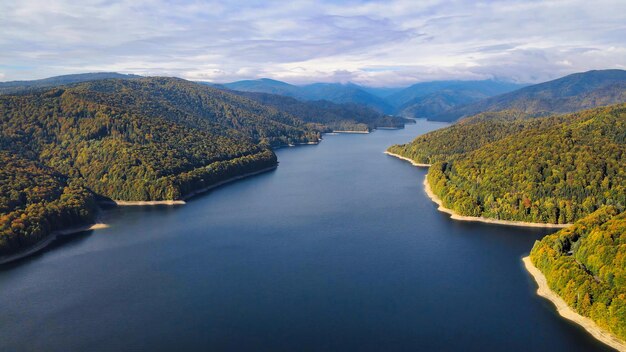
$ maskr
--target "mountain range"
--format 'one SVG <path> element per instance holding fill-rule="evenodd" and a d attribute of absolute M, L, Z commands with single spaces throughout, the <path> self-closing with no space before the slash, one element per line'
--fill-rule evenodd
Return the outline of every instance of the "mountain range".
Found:
<path fill-rule="evenodd" d="M 344 84 L 336 83 L 317 83 L 299 86 L 271 79 L 259 79 L 257 80 L 246 80 L 223 84 L 219 85 L 230 90 L 275 94 L 287 96 L 306 101 L 325 100 L 336 103 L 352 103 L 367 106 L 386 114 L 392 114 L 410 118 L 431 118 L 453 107 L 473 102 L 502 93 L 511 91 L 524 86 L 517 84 L 492 80 L 476 81 L 440 81 L 419 83 L 406 88 L 380 88 L 366 87 L 351 83 Z"/>

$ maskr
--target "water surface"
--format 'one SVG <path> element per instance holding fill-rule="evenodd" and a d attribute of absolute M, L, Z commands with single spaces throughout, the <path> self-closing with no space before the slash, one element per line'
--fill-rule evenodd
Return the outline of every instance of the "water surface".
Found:
<path fill-rule="evenodd" d="M 401 350 L 450 351 L 583 351 L 607 349 L 577 326 L 560 318 L 550 304 L 534 294 L 536 286 L 524 270 L 520 259 L 547 230 L 529 229 L 453 221 L 438 211 L 421 188 L 426 171 L 381 153 L 391 144 L 405 142 L 420 134 L 445 125 L 421 120 L 403 130 L 383 130 L 367 135 L 328 135 L 320 145 L 277 150 L 281 166 L 275 171 L 246 179 L 195 198 L 183 206 L 115 209 L 104 214 L 111 228 L 75 235 L 30 258 L 0 269 L 0 351 L 147 351 L 198 350 L 235 351 L 250 350 L 283 351 L 390 351 Z"/>

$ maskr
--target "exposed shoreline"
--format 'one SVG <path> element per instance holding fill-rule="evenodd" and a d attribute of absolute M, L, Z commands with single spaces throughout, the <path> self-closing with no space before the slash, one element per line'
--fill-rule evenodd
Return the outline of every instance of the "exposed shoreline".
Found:
<path fill-rule="evenodd" d="M 183 203 L 190 198 L 218 187 L 223 185 L 229 183 L 245 178 L 271 171 L 277 169 L 278 165 L 273 166 L 269 167 L 252 172 L 233 177 L 209 186 L 194 191 L 184 196 L 182 201 Z"/>
<path fill-rule="evenodd" d="M 404 160 L 411 163 L 414 166 L 419 167 L 423 167 L 427 168 L 431 166 L 431 164 L 417 163 L 411 159 L 388 151 L 385 151 L 384 153 L 391 156 Z"/>
<path fill-rule="evenodd" d="M 538 286 L 537 293 L 538 295 L 547 299 L 553 303 L 561 316 L 581 326 L 595 338 L 600 341 L 619 351 L 626 351 L 626 342 L 622 340 L 600 327 L 589 318 L 582 316 L 569 307 L 563 299 L 549 288 L 546 278 L 540 270 L 534 266 L 528 256 L 522 259 L 525 267 L 528 272 L 534 279 Z"/>
<path fill-rule="evenodd" d="M 184 205 L 188 199 L 199 194 L 203 193 L 220 186 L 238 180 L 276 169 L 278 166 L 272 166 L 267 168 L 233 177 L 206 187 L 194 191 L 182 197 L 182 199 L 176 200 L 147 201 L 127 201 L 119 200 L 105 201 L 100 203 L 121 206 L 144 206 L 167 205 Z"/>
<path fill-rule="evenodd" d="M 336 133 L 353 134 L 368 134 L 371 132 L 369 131 L 360 131 L 342 130 L 333 130 L 332 133 Z"/>
<path fill-rule="evenodd" d="M 95 223 L 93 224 L 85 225 L 73 227 L 61 230 L 54 231 L 35 244 L 17 253 L 0 257 L 0 265 L 10 263 L 32 255 L 42 250 L 52 243 L 58 238 L 64 236 L 86 231 L 108 228 L 109 225 L 102 223 Z"/>
<path fill-rule="evenodd" d="M 94 224 L 72 227 L 66 229 L 54 231 L 35 244 L 17 253 L 0 257 L 0 265 L 16 261 L 34 254 L 44 249 L 59 237 L 74 234 L 80 232 L 105 228 L 110 227 L 106 224 L 102 223 L 94 223 Z M 143 206 L 166 205 L 182 205 L 186 204 L 185 200 L 197 195 L 208 191 L 212 189 L 231 182 L 248 177 L 273 170 L 277 168 L 277 165 L 230 178 L 207 187 L 191 192 L 180 200 L 150 201 L 105 201 L 99 203 L 121 206 Z"/>
<path fill-rule="evenodd" d="M 105 202 L 106 204 L 110 204 L 118 206 L 144 206 L 165 205 L 183 205 L 187 203 L 183 200 L 174 200 L 152 201 L 130 201 L 114 200 L 111 202 Z"/>
<path fill-rule="evenodd" d="M 466 216 L 458 214 L 453 210 L 449 209 L 444 206 L 442 201 L 438 196 L 434 194 L 428 182 L 427 175 L 426 175 L 423 183 L 425 191 L 429 198 L 438 205 L 438 210 L 445 213 L 450 214 L 450 218 L 456 220 L 461 221 L 478 222 L 510 226 L 527 227 L 554 228 L 564 228 L 569 226 L 572 224 L 562 224 L 540 223 L 528 222 L 520 221 L 502 220 L 483 217 Z M 392 153 L 386 151 L 385 154 L 410 162 L 413 165 L 419 167 L 427 167 L 431 165 L 415 163 L 411 159 Z"/>

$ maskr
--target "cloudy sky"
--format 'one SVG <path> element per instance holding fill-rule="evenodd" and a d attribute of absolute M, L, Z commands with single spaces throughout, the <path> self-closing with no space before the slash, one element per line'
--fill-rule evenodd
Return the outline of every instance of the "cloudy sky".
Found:
<path fill-rule="evenodd" d="M 401 86 L 420 81 L 447 79 L 482 79 L 491 78 L 521 82 L 538 82 L 589 69 L 626 68 L 626 1 L 581 0 L 541 1 L 439 1 L 435 0 L 357 1 L 255 1 L 99 0 L 1 0 L 0 9 L 0 81 L 41 78 L 61 74 L 103 71 L 114 71 L 147 75 L 163 75 L 218 82 L 268 77 L 293 83 L 324 82 L 352 82 L 376 86 Z"/>

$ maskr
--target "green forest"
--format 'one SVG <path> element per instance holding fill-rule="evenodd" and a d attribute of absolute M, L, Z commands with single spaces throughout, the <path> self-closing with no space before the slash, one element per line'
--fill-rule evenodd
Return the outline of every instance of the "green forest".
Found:
<path fill-rule="evenodd" d="M 495 219 L 563 224 L 573 222 L 605 205 L 613 205 L 622 209 L 626 203 L 626 104 L 595 109 L 572 114 L 530 119 L 521 117 L 490 119 L 482 116 L 418 138 L 410 144 L 391 147 L 390 151 L 413 159 L 418 162 L 432 163 L 427 177 L 432 189 L 442 200 L 445 206 L 463 215 L 482 216 Z M 443 140 L 442 136 L 450 137 L 450 141 Z"/>
<path fill-rule="evenodd" d="M 0 154 L 2 166 L 0 177 L 0 255 L 9 254 L 34 243 L 53 231 L 70 226 L 93 222 L 97 210 L 96 200 L 148 201 L 181 199 L 197 190 L 240 175 L 277 166 L 277 159 L 271 148 L 290 144 L 318 142 L 325 126 L 308 123 L 292 115 L 249 99 L 217 89 L 174 78 L 141 78 L 131 80 L 113 79 L 85 82 L 72 85 L 0 96 Z"/>
<path fill-rule="evenodd" d="M 622 339 L 626 339 L 626 212 L 620 212 L 615 206 L 606 206 L 579 220 L 573 225 L 546 237 L 535 243 L 530 256 L 532 262 L 544 274 L 551 289 L 564 299 L 566 303 L 581 315 L 591 318 L 601 327 L 606 329 Z"/>

